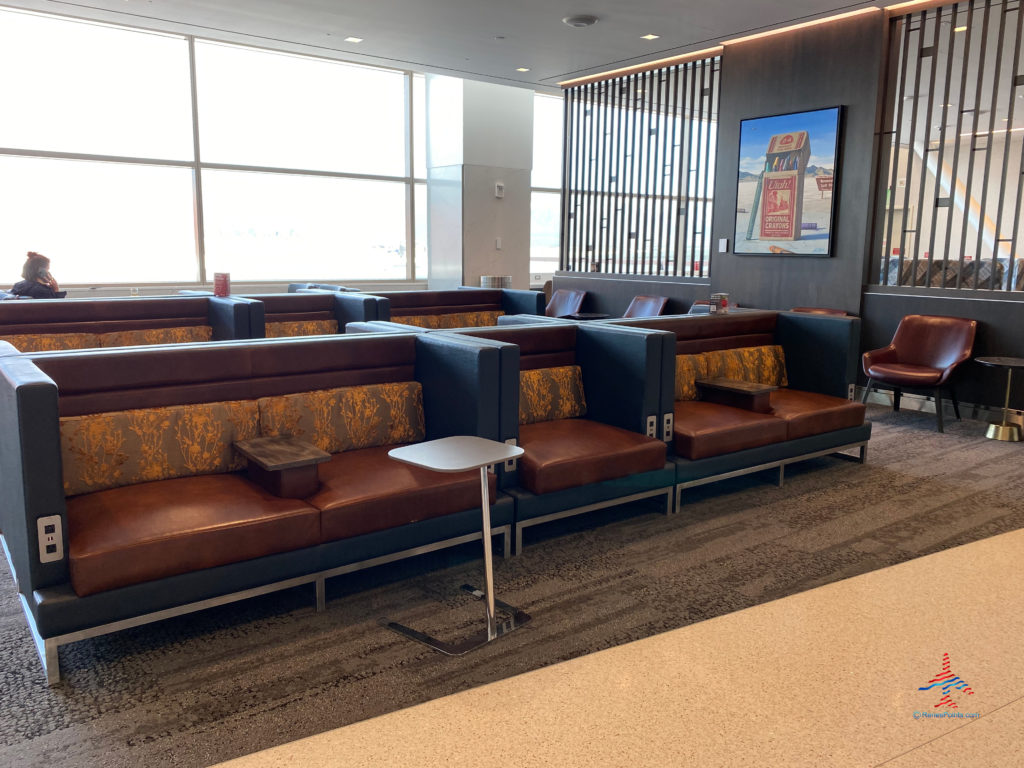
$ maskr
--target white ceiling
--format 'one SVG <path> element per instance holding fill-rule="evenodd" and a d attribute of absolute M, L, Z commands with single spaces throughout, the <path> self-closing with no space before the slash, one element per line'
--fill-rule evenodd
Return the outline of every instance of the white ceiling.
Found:
<path fill-rule="evenodd" d="M 560 81 L 711 47 L 727 39 L 861 8 L 884 6 L 883 2 L 845 2 L 841 0 L 541 0 L 251 0 L 82 0 L 73 3 L 54 0 L 0 0 L 4 5 L 222 40 L 423 72 L 430 72 L 551 91 Z M 582 14 L 595 16 L 600 20 L 593 27 L 574 29 L 560 22 L 563 17 Z M 361 44 L 343 42 L 347 36 L 363 38 Z M 661 35 L 654 41 L 640 39 L 643 34 Z M 529 73 L 516 72 L 517 67 L 528 67 Z"/>

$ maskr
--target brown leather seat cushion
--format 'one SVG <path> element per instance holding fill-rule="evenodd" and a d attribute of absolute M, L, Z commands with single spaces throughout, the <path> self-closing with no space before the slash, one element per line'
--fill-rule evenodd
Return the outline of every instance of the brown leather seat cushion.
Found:
<path fill-rule="evenodd" d="M 785 421 L 787 428 L 787 439 L 795 439 L 860 425 L 864 422 L 865 408 L 863 404 L 832 396 L 816 393 L 782 388 L 771 393 L 770 398 L 773 415 Z"/>
<path fill-rule="evenodd" d="M 786 421 L 773 416 L 703 401 L 676 401 L 674 409 L 674 446 L 677 454 L 689 459 L 699 459 L 783 441 L 787 435 Z"/>
<path fill-rule="evenodd" d="M 121 487 L 74 497 L 67 499 L 70 574 L 73 587 L 78 596 L 313 545 L 319 542 L 319 511 L 303 501 L 275 497 L 238 474 L 218 474 L 171 479 Z"/>
<path fill-rule="evenodd" d="M 520 460 L 519 483 L 536 495 L 663 468 L 665 461 L 666 446 L 662 441 L 637 433 L 591 420 L 576 418 L 534 423 L 520 426 L 520 444 L 526 452 Z"/>
<path fill-rule="evenodd" d="M 943 377 L 946 369 L 906 363 L 890 362 L 892 363 L 874 363 L 867 368 L 867 375 L 872 378 L 879 379 L 886 383 L 899 386 L 918 387 L 927 387 L 936 385 Z"/>
<path fill-rule="evenodd" d="M 381 446 L 342 452 L 332 456 L 331 460 L 319 465 L 320 491 L 306 501 L 321 510 L 321 541 L 330 541 L 390 528 L 481 506 L 479 471 L 444 473 L 431 471 L 400 462 L 387 456 L 388 450 L 397 446 Z M 493 475 L 489 475 L 490 501 L 496 501 L 496 483 Z"/>

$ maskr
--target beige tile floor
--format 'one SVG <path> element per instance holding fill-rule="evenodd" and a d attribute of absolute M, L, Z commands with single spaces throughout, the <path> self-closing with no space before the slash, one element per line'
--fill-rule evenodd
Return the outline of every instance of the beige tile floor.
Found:
<path fill-rule="evenodd" d="M 1024 766 L 1024 531 L 1017 531 L 943 552 L 416 706 L 225 763 L 232 768 L 265 768 L 269 766 L 630 766 L 889 766 L 899 768 L 934 766 Z M 944 653 L 949 653 L 953 669 L 975 693 L 953 692 L 959 709 L 936 708 L 940 693 L 917 690 L 939 673 Z M 977 718 L 922 718 L 923 713 L 980 714 Z"/>

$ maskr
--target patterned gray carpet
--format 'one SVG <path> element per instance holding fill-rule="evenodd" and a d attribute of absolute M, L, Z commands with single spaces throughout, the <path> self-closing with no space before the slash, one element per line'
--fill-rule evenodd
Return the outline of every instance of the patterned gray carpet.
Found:
<path fill-rule="evenodd" d="M 876 425 L 866 466 L 831 456 L 788 468 L 786 486 L 778 489 L 768 473 L 693 489 L 676 516 L 659 515 L 656 504 L 638 504 L 529 530 L 523 556 L 495 563 L 499 597 L 532 613 L 531 625 L 462 659 L 444 657 L 377 626 L 384 615 L 453 639 L 470 633 L 482 619 L 481 605 L 459 592 L 459 584 L 480 581 L 479 544 L 336 580 L 328 586 L 327 612 L 315 614 L 311 586 L 67 646 L 60 652 L 65 683 L 52 689 L 46 686 L 4 562 L 0 574 L 0 766 L 204 766 L 458 691 L 1024 526 L 1024 446 L 986 440 L 979 422 L 951 423 L 945 435 L 935 434 L 933 416 L 911 412 L 894 415 L 876 406 L 869 412 Z"/>

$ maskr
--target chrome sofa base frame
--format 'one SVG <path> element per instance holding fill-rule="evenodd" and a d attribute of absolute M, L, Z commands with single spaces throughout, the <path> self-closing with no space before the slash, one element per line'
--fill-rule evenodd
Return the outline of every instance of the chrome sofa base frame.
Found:
<path fill-rule="evenodd" d="M 471 542 L 482 540 L 482 532 L 468 534 L 330 569 L 166 609 L 49 638 L 42 638 L 38 632 L 35 620 L 25 595 L 18 593 L 48 684 L 52 686 L 60 682 L 59 654 L 60 646 L 191 613 L 198 611 L 311 583 L 315 584 L 316 612 L 324 612 L 326 605 L 326 579 Z M 502 557 L 509 558 L 511 554 L 512 525 L 492 528 L 492 538 L 500 534 L 503 538 Z M 11 560 L 2 536 L 0 537 L 9 565 Z M 17 577 L 11 564 L 12 574 L 17 584 Z"/>
<path fill-rule="evenodd" d="M 863 440 L 795 456 L 775 460 L 677 484 L 675 488 L 675 506 L 677 510 L 682 503 L 682 494 L 685 489 L 695 487 L 722 480 L 771 469 L 778 469 L 778 487 L 784 486 L 785 469 L 787 465 L 810 459 L 839 453 L 846 450 L 859 449 L 859 454 L 857 458 L 846 455 L 841 456 L 865 464 L 867 453 L 867 440 Z"/>
<path fill-rule="evenodd" d="M 674 510 L 673 501 L 674 497 L 673 485 L 619 497 L 587 505 L 568 509 L 522 521 L 515 521 L 515 555 L 521 554 L 523 547 L 522 538 L 524 529 L 536 525 L 605 508 L 616 506 L 638 500 L 662 495 L 666 495 L 666 514 L 672 514 Z"/>

